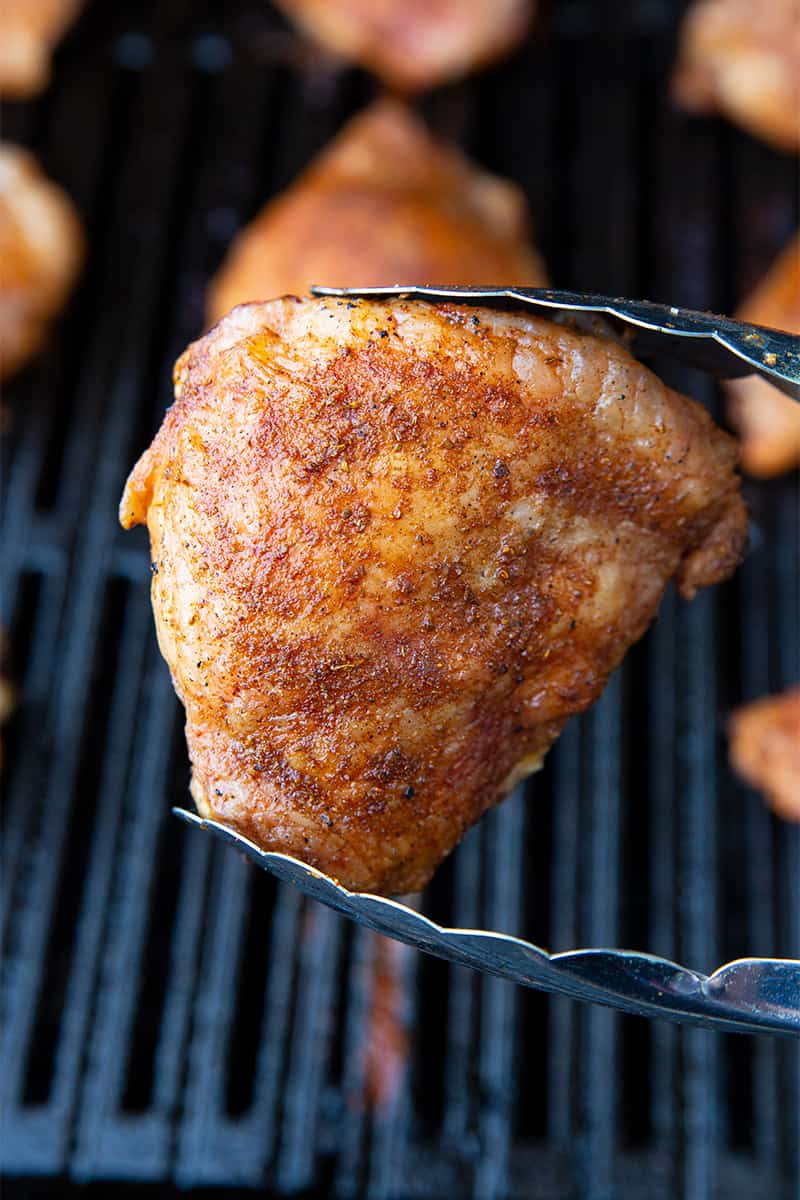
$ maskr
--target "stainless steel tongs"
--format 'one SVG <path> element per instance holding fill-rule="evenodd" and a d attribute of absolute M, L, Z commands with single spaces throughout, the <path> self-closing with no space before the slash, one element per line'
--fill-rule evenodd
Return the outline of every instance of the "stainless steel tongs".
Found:
<path fill-rule="evenodd" d="M 723 316 L 645 301 L 550 289 L 411 286 L 399 285 L 357 288 L 312 287 L 316 296 L 350 299 L 386 299 L 399 297 L 437 302 L 447 301 L 476 306 L 544 310 L 540 315 L 584 325 L 612 336 L 621 325 L 626 343 L 640 355 L 652 351 L 676 358 L 697 368 L 725 379 L 756 373 L 792 397 L 800 401 L 800 336 L 738 321 Z"/>
<path fill-rule="evenodd" d="M 718 968 L 710 976 L 650 954 L 621 949 L 582 949 L 555 954 L 514 936 L 492 931 L 442 927 L 403 902 L 366 893 L 353 893 L 322 872 L 288 855 L 264 851 L 229 827 L 176 807 L 172 812 L 186 822 L 207 830 L 283 881 L 299 888 L 303 893 L 376 932 L 461 965 L 489 972 L 519 984 L 609 1006 L 626 1012 L 727 1031 L 800 1034 L 800 960 L 741 958 Z"/>
<path fill-rule="evenodd" d="M 660 957 L 621 949 L 584 949 L 555 954 L 515 937 L 493 931 L 443 928 L 400 901 L 349 891 L 326 874 L 288 855 L 264 851 L 243 836 L 221 824 L 177 808 L 174 814 L 240 850 L 248 859 L 312 897 L 377 932 L 462 965 L 489 972 L 521 984 L 603 1004 L 632 1013 L 723 1030 L 800 1035 L 800 960 L 749 958 L 727 963 L 708 976 Z M 315 295 L 343 298 L 409 298 L 486 306 L 544 309 L 552 319 L 569 318 L 601 323 L 597 331 L 609 333 L 608 322 L 620 324 L 637 351 L 658 350 L 722 378 L 756 373 L 800 401 L 800 337 L 715 316 L 647 302 L 544 289 L 395 286 L 358 289 L 314 288 Z"/>

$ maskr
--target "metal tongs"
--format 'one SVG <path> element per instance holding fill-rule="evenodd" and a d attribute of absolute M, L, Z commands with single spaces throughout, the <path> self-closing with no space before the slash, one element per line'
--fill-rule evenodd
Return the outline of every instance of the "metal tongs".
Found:
<path fill-rule="evenodd" d="M 348 299 L 373 299 L 408 298 L 438 303 L 447 302 L 500 309 L 543 310 L 538 314 L 612 337 L 616 335 L 638 354 L 657 352 L 724 379 L 756 373 L 796 400 L 800 400 L 800 336 L 742 322 L 723 316 L 645 301 L 550 289 L 411 286 L 399 285 L 358 288 L 311 287 L 315 296 Z"/>
<path fill-rule="evenodd" d="M 584 949 L 555 954 L 513 936 L 492 931 L 444 928 L 402 902 L 364 893 L 353 893 L 322 872 L 288 855 L 265 851 L 226 826 L 181 809 L 173 809 L 178 818 L 209 831 L 282 880 L 372 930 L 448 960 L 512 980 L 517 983 L 643 1015 L 720 1030 L 800 1035 L 800 960 L 747 958 L 723 965 L 709 976 L 654 955 L 620 949 Z M 711 315 L 647 302 L 545 289 L 435 287 L 394 285 L 359 289 L 313 288 L 315 295 L 349 299 L 386 299 L 397 297 L 492 307 L 546 310 L 551 319 L 567 321 L 606 335 L 620 336 L 639 353 L 656 350 L 726 379 L 756 372 L 794 399 L 800 400 L 800 337 Z"/>

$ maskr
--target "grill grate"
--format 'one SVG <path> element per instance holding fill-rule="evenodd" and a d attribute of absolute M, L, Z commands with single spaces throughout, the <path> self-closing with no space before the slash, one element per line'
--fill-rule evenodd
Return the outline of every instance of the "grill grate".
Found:
<path fill-rule="evenodd" d="M 373 89 L 364 75 L 302 70 L 294 41 L 263 0 L 143 3 L 92 4 L 60 53 L 53 86 L 37 104 L 7 108 L 5 136 L 32 146 L 75 198 L 88 223 L 92 256 L 75 300 L 44 355 L 7 390 L 12 418 L 4 469 L 4 610 L 24 699 L 6 734 L 2 1017 L 3 1166 L 8 1175 L 167 1181 L 348 1197 L 521 1196 L 639 1197 L 790 1196 L 800 1173 L 800 1057 L 789 1043 L 685 1031 L 559 1000 L 405 952 L 394 958 L 396 1002 L 410 1028 L 408 1068 L 379 1102 L 367 1103 L 366 1046 L 377 941 L 180 828 L 168 816 L 170 802 L 184 802 L 188 775 L 178 707 L 150 629 L 145 536 L 118 531 L 114 514 L 124 475 L 170 402 L 170 364 L 202 324 L 203 290 L 233 231 L 294 175 Z M 436 920 L 516 931 L 553 949 L 604 943 L 648 948 L 705 970 L 739 954 L 800 955 L 800 830 L 778 825 L 728 772 L 721 722 L 734 703 L 798 679 L 797 475 L 749 489 L 755 548 L 733 581 L 687 606 L 667 595 L 658 621 L 591 713 L 569 726 L 541 776 L 475 830 L 426 891 L 425 909 Z M 559 284 L 730 310 L 797 222 L 796 165 L 717 122 L 688 121 L 670 109 L 666 88 L 679 6 L 660 0 L 552 2 L 531 42 L 511 63 L 425 101 L 434 125 L 527 190 L 553 277 Z M 708 382 L 675 370 L 670 379 L 717 406 Z"/>

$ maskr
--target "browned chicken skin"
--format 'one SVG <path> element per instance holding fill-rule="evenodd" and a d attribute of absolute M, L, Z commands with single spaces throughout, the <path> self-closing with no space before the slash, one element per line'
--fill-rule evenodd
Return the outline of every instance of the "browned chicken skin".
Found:
<path fill-rule="evenodd" d="M 285 294 L 305 294 L 313 283 L 357 287 L 399 282 L 488 286 L 499 283 L 534 286 L 547 284 L 543 265 L 529 243 L 526 205 L 519 188 L 472 165 L 460 152 L 433 137 L 419 119 L 401 103 L 383 99 L 355 117 L 288 191 L 269 204 L 238 237 L 211 287 L 208 304 L 210 320 L 217 320 L 237 304 Z"/>
<path fill-rule="evenodd" d="M 776 814 L 788 820 L 800 821 L 800 687 L 794 687 L 779 695 L 769 696 L 744 706 L 735 713 L 730 724 L 730 758 L 737 772 L 749 783 L 763 792 L 767 801 Z"/>
<path fill-rule="evenodd" d="M 49 322 L 63 305 L 83 257 L 83 238 L 78 219 L 68 198 L 58 187 L 45 178 L 31 155 L 6 143 L 0 143 L 0 379 L 7 377 L 36 351 L 45 334 Z"/>
<path fill-rule="evenodd" d="M 81 9 L 84 0 L 1 0 L 0 5 L 0 95 L 15 98 L 27 98 L 36 94 L 46 86 L 50 77 L 50 61 L 53 48 Z"/>
<path fill-rule="evenodd" d="M 676 98 L 687 108 L 699 112 L 719 111 L 755 135 L 786 151 L 800 150 L 800 0 L 695 0 L 684 23 L 675 85 Z"/>
<path fill-rule="evenodd" d="M 407 93 L 451 81 L 506 54 L 523 38 L 530 22 L 534 0 L 277 0 L 278 5 L 305 31 L 334 53 L 370 69 L 391 86 Z"/>
<path fill-rule="evenodd" d="M 265 847 L 295 854 L 359 889 L 396 893 L 420 888 L 474 820 L 538 765 L 567 718 L 591 705 L 629 645 L 644 633 L 671 576 L 686 597 L 731 573 L 746 540 L 746 518 L 734 469 L 737 448 L 699 405 L 671 391 L 616 343 L 527 315 L 405 301 L 381 302 L 285 299 L 239 307 L 181 357 L 175 369 L 176 402 L 129 478 L 119 511 L 124 526 L 147 522 L 153 550 L 152 594 L 160 645 L 185 708 L 196 804 Z"/>
<path fill-rule="evenodd" d="M 800 465 L 800 405 L 756 375 L 727 384 L 729 419 L 742 438 L 741 462 L 745 470 L 754 476 L 767 477 L 776 475 Z M 756 290 L 742 307 L 738 316 L 743 320 L 800 334 L 800 232 L 784 250 Z"/>

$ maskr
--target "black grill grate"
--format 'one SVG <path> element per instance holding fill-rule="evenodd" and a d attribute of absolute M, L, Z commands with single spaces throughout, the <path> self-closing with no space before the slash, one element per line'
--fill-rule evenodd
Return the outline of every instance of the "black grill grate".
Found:
<path fill-rule="evenodd" d="M 150 629 L 145 536 L 119 532 L 114 512 L 125 474 L 170 402 L 170 364 L 201 325 L 204 286 L 231 235 L 373 93 L 365 76 L 305 70 L 295 42 L 264 0 L 140 3 L 92 4 L 60 53 L 53 86 L 37 104 L 7 108 L 5 136 L 33 146 L 83 209 L 93 252 L 79 292 L 44 356 L 6 391 L 12 416 L 4 473 L 4 607 L 23 700 L 6 734 L 2 1018 L 3 1165 L 8 1174 L 257 1187 L 344 1197 L 523 1196 L 637 1197 L 790 1196 L 800 1175 L 800 1057 L 789 1043 L 684 1031 L 554 999 L 405 952 L 396 959 L 400 1005 L 411 1030 L 408 1070 L 381 1103 L 365 1104 L 364 1054 L 376 942 L 173 823 L 169 802 L 185 803 L 188 772 L 177 704 Z M 732 705 L 800 677 L 798 654 L 797 476 L 749 489 L 755 548 L 734 581 L 686 606 L 667 596 L 658 622 L 592 712 L 569 727 L 526 801 L 515 798 L 476 829 L 427 890 L 425 907 L 436 919 L 521 932 L 551 948 L 607 944 L 648 948 L 706 970 L 738 954 L 800 955 L 800 830 L 777 824 L 727 770 L 722 726 Z M 527 190 L 553 277 L 559 284 L 730 310 L 797 222 L 796 165 L 718 122 L 688 121 L 671 109 L 665 92 L 680 4 L 567 2 L 546 5 L 537 34 L 513 61 L 425 103 L 434 125 Z M 671 380 L 717 405 L 708 382 L 674 371 Z"/>

